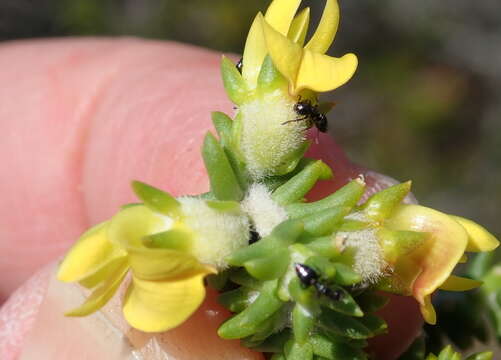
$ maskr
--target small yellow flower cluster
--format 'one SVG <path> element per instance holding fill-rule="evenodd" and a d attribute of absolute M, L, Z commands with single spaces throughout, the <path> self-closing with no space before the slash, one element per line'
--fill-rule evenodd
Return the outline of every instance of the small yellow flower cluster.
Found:
<path fill-rule="evenodd" d="M 240 214 L 239 209 L 222 202 L 210 202 L 195 198 L 174 199 L 167 194 L 141 183 L 135 182 L 134 188 L 145 204 L 131 205 L 120 211 L 110 220 L 96 226 L 85 233 L 71 249 L 59 267 L 58 280 L 66 282 L 77 282 L 93 291 L 82 306 L 67 313 L 68 316 L 86 316 L 98 310 L 111 299 L 130 270 L 132 276 L 123 301 L 123 312 L 126 320 L 134 328 L 149 332 L 165 331 L 181 324 L 198 308 L 205 296 L 204 277 L 227 266 L 222 259 L 232 251 L 246 245 L 249 238 L 248 219 Z M 209 246 L 213 251 L 206 251 Z"/>

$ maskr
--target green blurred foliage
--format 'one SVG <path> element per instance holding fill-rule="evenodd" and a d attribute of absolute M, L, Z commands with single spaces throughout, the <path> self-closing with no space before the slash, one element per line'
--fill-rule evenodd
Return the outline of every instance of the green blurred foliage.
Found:
<path fill-rule="evenodd" d="M 413 190 L 422 204 L 474 219 L 487 227 L 497 235 L 501 235 L 501 222 L 499 218 L 501 203 L 501 86 L 501 2 L 494 0 L 475 2 L 468 0 L 421 1 L 381 0 L 350 1 L 340 0 L 343 21 L 331 54 L 340 55 L 346 52 L 356 52 L 360 61 L 359 69 L 352 82 L 328 96 L 338 104 L 329 115 L 332 133 L 356 162 L 404 181 L 410 179 L 414 181 Z M 0 5 L 0 40 L 52 36 L 83 35 L 129 35 L 181 41 L 208 47 L 224 52 L 241 52 L 248 28 L 257 11 L 264 11 L 269 1 L 221 0 L 1 0 Z M 313 7 L 313 22 L 318 20 L 323 1 L 310 0 L 303 3 Z"/>

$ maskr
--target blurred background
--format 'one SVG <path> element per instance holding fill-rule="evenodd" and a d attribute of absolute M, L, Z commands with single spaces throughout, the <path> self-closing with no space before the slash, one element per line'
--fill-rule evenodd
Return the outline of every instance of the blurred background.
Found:
<path fill-rule="evenodd" d="M 501 1 L 497 0 L 427 0 L 413 1 L 391 0 L 365 0 L 361 1 L 339 0 L 342 11 L 341 27 L 329 54 L 339 56 L 347 52 L 355 52 L 359 58 L 359 68 L 352 82 L 330 94 L 329 98 L 338 104 L 329 115 L 331 132 L 356 162 L 401 180 L 413 179 L 413 191 L 422 204 L 470 218 L 484 225 L 500 238 L 501 230 Z M 257 12 L 266 10 L 268 0 L 0 0 L 0 40 L 64 36 L 119 36 L 126 35 L 182 41 L 226 52 L 241 52 L 250 23 Z M 305 1 L 303 5 L 312 7 L 313 21 L 318 20 L 325 2 L 317 0 Z"/>

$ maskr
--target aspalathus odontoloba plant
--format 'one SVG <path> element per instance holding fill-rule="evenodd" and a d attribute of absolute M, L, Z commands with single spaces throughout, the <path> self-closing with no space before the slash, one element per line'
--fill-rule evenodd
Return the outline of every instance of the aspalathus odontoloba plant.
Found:
<path fill-rule="evenodd" d="M 67 312 L 68 316 L 85 316 L 101 308 L 114 295 L 128 272 L 132 275 L 123 302 L 123 314 L 130 325 L 145 332 L 167 331 L 181 324 L 198 308 L 205 296 L 204 278 L 221 291 L 220 302 L 236 314 L 219 328 L 219 336 L 229 339 L 241 339 L 246 346 L 274 354 L 272 359 L 365 359 L 366 339 L 385 332 L 387 324 L 373 313 L 385 304 L 385 298 L 374 292 L 380 290 L 415 297 L 425 319 L 431 325 L 437 321 L 430 297 L 437 289 L 463 291 L 479 286 L 481 282 L 452 275 L 455 266 L 465 259 L 465 252 L 491 251 L 499 242 L 482 227 L 471 221 L 421 206 L 401 203 L 410 190 L 410 182 L 399 184 L 375 194 L 360 204 L 366 185 L 362 177 L 353 180 L 334 193 L 318 201 L 308 203 L 304 198 L 317 181 L 331 178 L 333 174 L 324 162 L 303 157 L 310 143 L 306 138 L 306 130 L 314 125 L 325 131 L 325 114 L 330 108 L 330 104 L 318 104 L 317 94 L 335 89 L 348 81 L 357 69 L 357 57 L 351 53 L 336 59 L 325 54 L 335 37 L 339 20 L 339 8 L 336 0 L 327 0 L 321 20 L 311 39 L 305 42 L 309 21 L 309 8 L 297 12 L 300 0 L 274 0 L 264 16 L 260 12 L 254 19 L 247 38 L 242 60 L 239 67 L 224 56 L 220 65 L 226 93 L 237 108 L 233 119 L 220 112 L 213 113 L 213 121 L 218 137 L 208 132 L 201 151 L 210 182 L 210 191 L 204 194 L 175 198 L 167 193 L 140 182 L 133 182 L 133 189 L 142 203 L 126 205 L 111 219 L 92 228 L 79 239 L 60 265 L 58 277 L 61 281 L 77 282 L 93 291 L 81 307 Z"/>

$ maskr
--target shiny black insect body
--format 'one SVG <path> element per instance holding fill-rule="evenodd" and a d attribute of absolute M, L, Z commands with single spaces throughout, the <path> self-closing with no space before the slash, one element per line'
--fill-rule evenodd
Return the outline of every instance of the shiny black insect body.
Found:
<path fill-rule="evenodd" d="M 250 232 L 249 245 L 254 243 L 260 240 L 261 237 L 260 236 L 258 232 L 253 229 L 251 229 Z"/>
<path fill-rule="evenodd" d="M 329 286 L 324 283 L 316 271 L 312 268 L 304 264 L 296 263 L 295 266 L 295 270 L 298 277 L 304 287 L 314 286 L 318 293 L 325 296 L 334 301 L 338 301 L 342 298 L 342 293 L 337 290 L 332 290 Z"/>
<path fill-rule="evenodd" d="M 283 125 L 291 122 L 306 121 L 309 127 L 315 126 L 320 132 L 327 132 L 328 128 L 328 123 L 327 118 L 325 114 L 319 112 L 318 105 L 313 105 L 310 100 L 300 100 L 294 105 L 294 110 L 300 117 L 296 119 L 287 121 L 282 124 Z"/>
<path fill-rule="evenodd" d="M 241 75 L 242 71 L 243 63 L 243 58 L 242 58 L 237 62 L 236 67 L 237 69 L 240 73 Z"/>

